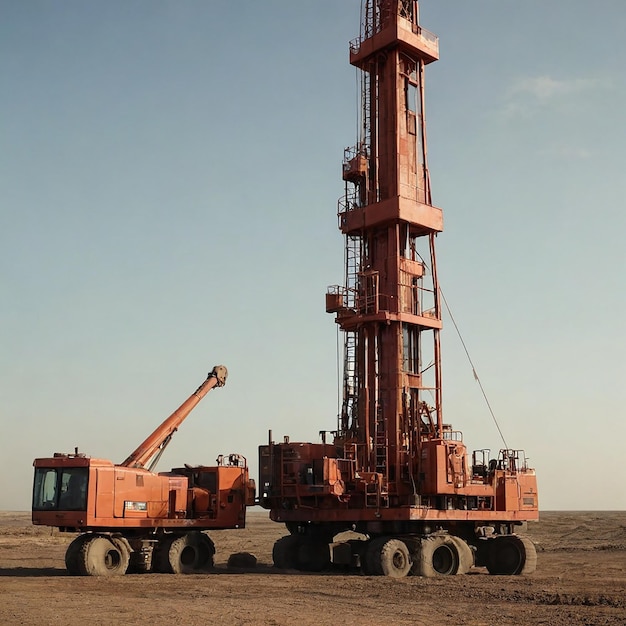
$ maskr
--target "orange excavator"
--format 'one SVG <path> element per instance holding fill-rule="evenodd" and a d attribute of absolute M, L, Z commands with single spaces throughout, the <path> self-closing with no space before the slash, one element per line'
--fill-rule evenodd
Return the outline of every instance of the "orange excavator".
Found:
<path fill-rule="evenodd" d="M 50 458 L 35 458 L 32 516 L 33 524 L 57 527 L 61 532 L 81 532 L 68 548 L 64 559 L 69 574 L 101 576 L 123 575 L 127 572 L 153 572 L 189 573 L 213 566 L 214 543 L 204 531 L 245 527 L 245 507 L 254 503 L 255 483 L 249 477 L 246 459 L 239 454 L 219 455 L 216 466 L 188 466 L 158 473 L 152 471 L 178 427 L 206 394 L 215 387 L 225 386 L 227 367 L 216 365 L 198 389 L 119 465 L 107 460 L 92 458 L 75 450 L 74 454 L 56 453 Z"/>

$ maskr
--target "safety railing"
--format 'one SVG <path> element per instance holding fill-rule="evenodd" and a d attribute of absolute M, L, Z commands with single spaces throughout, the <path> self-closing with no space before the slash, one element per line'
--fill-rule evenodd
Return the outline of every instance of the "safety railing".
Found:
<path fill-rule="evenodd" d="M 425 43 L 428 48 L 439 50 L 439 39 L 437 35 L 415 24 L 411 24 L 411 31 L 415 34 Z M 371 37 L 367 37 L 359 36 L 349 42 L 349 47 L 350 53 L 355 55 L 359 53 L 363 41 Z M 380 28 L 375 31 L 380 32 Z"/>
<path fill-rule="evenodd" d="M 349 192 L 338 199 L 337 205 L 337 209 L 338 215 L 354 210 L 360 207 L 357 196 L 355 192 Z"/>

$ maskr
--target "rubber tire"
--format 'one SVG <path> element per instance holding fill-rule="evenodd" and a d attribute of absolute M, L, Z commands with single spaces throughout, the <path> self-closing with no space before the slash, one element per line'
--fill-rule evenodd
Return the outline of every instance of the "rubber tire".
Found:
<path fill-rule="evenodd" d="M 368 542 L 363 554 L 362 570 L 364 574 L 372 576 L 382 575 L 381 558 L 381 550 L 383 546 L 389 539 L 389 537 L 376 537 Z"/>
<path fill-rule="evenodd" d="M 407 576 L 411 570 L 412 566 L 412 561 L 409 549 L 405 543 L 399 539 L 388 539 L 382 546 L 379 552 L 379 557 L 381 573 L 385 576 L 393 578 L 402 578 Z"/>
<path fill-rule="evenodd" d="M 170 574 L 173 573 L 169 563 L 169 551 L 171 544 L 176 537 L 175 535 L 167 535 L 160 538 L 158 543 L 155 547 L 153 553 L 153 561 L 152 570 L 157 573 L 166 573 Z"/>
<path fill-rule="evenodd" d="M 81 575 L 97 576 L 119 576 L 125 574 L 128 567 L 130 555 L 127 549 L 120 543 L 115 543 L 108 537 L 100 535 L 95 535 L 85 540 L 80 547 L 77 558 L 77 563 L 78 569 Z"/>
<path fill-rule="evenodd" d="M 437 535 L 425 538 L 421 540 L 419 549 L 416 556 L 416 562 L 413 571 L 414 574 L 425 577 L 434 577 L 450 575 L 456 575 L 459 571 L 461 565 L 460 561 L 459 548 L 454 538 L 447 535 Z"/>
<path fill-rule="evenodd" d="M 274 543 L 272 555 L 274 566 L 279 569 L 298 569 L 298 554 L 301 541 L 300 536 L 290 534 L 279 539 Z"/>
<path fill-rule="evenodd" d="M 302 571 L 316 572 L 320 572 L 329 568 L 331 564 L 329 543 L 321 539 L 302 538 L 297 548 L 296 555 L 296 568 Z"/>
<path fill-rule="evenodd" d="M 490 574 L 495 575 L 528 575 L 532 573 L 536 570 L 537 560 L 537 555 L 535 546 L 529 538 L 517 535 L 502 535 L 490 540 L 489 547 L 486 557 L 486 566 Z"/>
<path fill-rule="evenodd" d="M 459 575 L 466 574 L 474 565 L 474 553 L 466 541 L 459 537 L 455 536 L 451 536 L 451 538 L 454 542 L 456 544 L 459 557 L 459 566 L 456 574 Z"/>
<path fill-rule="evenodd" d="M 214 564 L 214 556 L 216 551 L 214 542 L 207 534 L 200 532 L 198 540 L 201 553 L 200 558 L 200 569 L 204 570 L 213 568 Z"/>
<path fill-rule="evenodd" d="M 70 543 L 65 554 L 65 563 L 68 574 L 72 576 L 86 575 L 80 566 L 79 557 L 80 551 L 83 545 L 87 540 L 91 539 L 93 535 L 89 534 L 81 534 Z"/>
<path fill-rule="evenodd" d="M 159 571 L 177 574 L 189 574 L 208 569 L 213 566 L 213 560 L 215 549 L 213 542 L 207 535 L 198 531 L 192 531 L 181 535 L 177 535 L 164 541 L 160 550 L 158 567 Z"/>

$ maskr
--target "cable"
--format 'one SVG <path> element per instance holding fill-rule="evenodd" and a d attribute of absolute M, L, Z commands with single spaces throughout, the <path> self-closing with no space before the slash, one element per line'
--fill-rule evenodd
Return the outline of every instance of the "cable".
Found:
<path fill-rule="evenodd" d="M 362 106 L 362 99 L 361 97 L 362 89 L 360 81 L 359 69 L 355 67 L 355 102 L 357 111 L 356 112 L 356 133 L 357 147 L 361 141 L 361 128 Z"/>
<path fill-rule="evenodd" d="M 489 401 L 476 370 L 456 322 L 441 288 L 439 288 L 439 291 L 446 308 L 463 347 L 469 362 L 472 368 L 473 375 L 479 386 L 488 408 L 498 431 L 506 449 L 508 449 L 508 445 L 505 439 Z"/>

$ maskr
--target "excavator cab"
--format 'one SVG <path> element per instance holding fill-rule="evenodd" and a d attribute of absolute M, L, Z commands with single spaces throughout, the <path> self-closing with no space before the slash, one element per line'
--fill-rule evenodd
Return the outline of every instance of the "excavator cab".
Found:
<path fill-rule="evenodd" d="M 48 511 L 52 510 L 65 511 L 85 511 L 87 507 L 87 492 L 89 473 L 88 467 L 36 467 L 35 471 L 32 507 L 33 511 Z"/>

